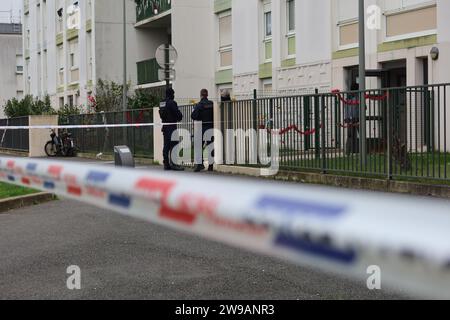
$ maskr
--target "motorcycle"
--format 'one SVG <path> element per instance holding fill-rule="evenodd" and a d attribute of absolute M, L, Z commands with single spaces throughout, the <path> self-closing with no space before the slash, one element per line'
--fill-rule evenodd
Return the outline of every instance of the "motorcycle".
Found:
<path fill-rule="evenodd" d="M 71 133 L 64 131 L 61 136 L 57 136 L 56 131 L 52 129 L 50 134 L 51 140 L 46 143 L 45 148 L 45 152 L 48 157 L 55 157 L 59 156 L 70 157 L 76 157 L 76 148 Z"/>

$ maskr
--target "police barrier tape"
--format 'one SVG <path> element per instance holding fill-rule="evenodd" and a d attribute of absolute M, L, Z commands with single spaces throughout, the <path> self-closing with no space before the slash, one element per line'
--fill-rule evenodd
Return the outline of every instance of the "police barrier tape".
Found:
<path fill-rule="evenodd" d="M 381 284 L 414 295 L 433 298 L 450 298 L 450 202 L 436 199 L 413 199 L 409 197 L 330 189 L 301 185 L 289 186 L 278 183 L 244 182 L 227 178 L 209 177 L 175 173 L 153 172 L 96 165 L 56 161 L 0 157 L 0 180 L 10 183 L 50 192 L 143 220 L 272 256 L 289 260 L 301 266 L 316 268 L 346 276 L 351 276 L 366 282 L 369 277 L 368 271 L 373 265 L 380 268 Z"/>

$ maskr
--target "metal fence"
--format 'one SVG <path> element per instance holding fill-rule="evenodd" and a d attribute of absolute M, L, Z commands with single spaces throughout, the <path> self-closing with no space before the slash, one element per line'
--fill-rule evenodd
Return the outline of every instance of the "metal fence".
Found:
<path fill-rule="evenodd" d="M 191 116 L 194 106 L 195 105 L 183 105 L 178 107 L 183 115 L 183 119 L 179 125 L 178 126 L 178 130 L 182 129 L 187 131 L 190 132 L 190 139 L 189 141 L 185 141 L 181 140 L 181 144 L 183 148 L 183 150 L 187 150 L 189 145 L 191 148 L 191 160 L 184 163 L 184 166 L 191 167 L 195 166 L 194 165 L 194 148 L 193 150 L 194 142 L 194 123 L 192 119 L 191 120 Z"/>
<path fill-rule="evenodd" d="M 255 149 L 250 146 L 251 130 L 261 133 L 261 129 L 270 133 L 278 131 L 281 136 L 281 146 L 278 160 L 282 169 L 293 170 L 311 170 L 324 172 L 385 177 L 389 178 L 404 177 L 439 180 L 448 182 L 450 178 L 450 158 L 448 140 L 450 136 L 447 126 L 448 115 L 447 108 L 449 102 L 450 84 L 370 90 L 363 92 L 337 92 L 321 94 L 255 99 L 223 103 L 221 107 L 222 131 L 229 129 L 244 132 L 240 139 L 233 136 L 233 141 L 224 134 L 224 163 L 228 146 L 233 142 L 236 146 L 236 154 L 244 154 L 245 160 L 248 164 Z M 360 121 L 360 113 L 365 109 L 365 121 Z"/>
<path fill-rule="evenodd" d="M 154 157 L 153 149 L 154 140 L 153 127 L 129 127 L 127 128 L 100 128 L 78 129 L 71 129 L 70 131 L 74 137 L 75 143 L 82 153 L 110 154 L 114 151 L 114 146 L 123 145 L 129 146 L 135 157 L 150 158 Z M 90 114 L 71 115 L 66 117 L 60 117 L 59 122 L 60 125 L 88 125 L 111 124 L 128 124 L 153 123 L 153 109 L 143 109 L 141 110 L 132 110 L 124 112 L 114 112 Z"/>
<path fill-rule="evenodd" d="M 9 150 L 18 151 L 22 151 L 29 152 L 29 130 L 0 130 L 0 148 Z M 19 118 L 0 119 L 0 126 L 29 126 L 29 117 L 17 117 Z"/>
<path fill-rule="evenodd" d="M 309 171 L 389 178 L 409 178 L 450 182 L 450 157 L 449 148 L 450 130 L 446 127 L 450 116 L 446 108 L 450 100 L 450 84 L 368 90 L 364 92 L 348 92 L 314 93 L 292 96 L 260 98 L 220 103 L 220 128 L 223 133 L 223 162 L 227 163 L 230 157 L 236 159 L 231 165 L 245 165 L 262 167 L 259 161 L 254 162 L 255 145 L 264 133 L 270 133 L 264 149 L 270 152 L 270 134 L 277 133 L 281 138 L 278 160 L 282 169 L 294 171 Z M 115 145 L 128 145 L 136 157 L 154 158 L 153 127 L 134 127 L 130 128 L 95 128 L 70 130 L 81 152 L 111 154 Z M 76 125 L 153 123 L 153 109 L 119 112 L 76 115 L 60 118 L 60 124 Z M 7 130 L 2 133 L 1 147 L 18 150 L 28 150 L 28 130 Z M 193 105 L 184 105 L 179 107 L 184 117 L 178 128 L 190 131 L 190 143 L 192 147 L 194 125 L 191 116 Z M 28 117 L 0 121 L 0 125 L 28 125 Z M 243 163 L 236 163 L 238 159 L 244 159 Z M 232 136 L 227 135 L 228 130 L 232 132 Z M 191 160 L 195 156 L 192 149 Z M 193 165 L 192 160 L 185 165 Z"/>

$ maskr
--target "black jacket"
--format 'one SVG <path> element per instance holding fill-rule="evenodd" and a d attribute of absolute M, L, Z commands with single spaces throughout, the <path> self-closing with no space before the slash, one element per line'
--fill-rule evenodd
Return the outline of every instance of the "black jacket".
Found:
<path fill-rule="evenodd" d="M 203 98 L 195 107 L 192 113 L 191 118 L 195 121 L 202 121 L 203 123 L 203 130 L 206 130 L 214 127 L 214 103 L 206 98 Z"/>
<path fill-rule="evenodd" d="M 163 123 L 175 124 L 173 125 L 163 126 L 163 132 L 167 127 L 167 129 L 171 129 L 176 128 L 175 122 L 176 123 L 177 123 L 183 120 L 183 116 L 181 112 L 178 107 L 177 103 L 174 101 L 174 97 L 170 95 L 168 95 L 164 101 L 160 103 L 160 110 L 159 110 L 162 122 Z"/>

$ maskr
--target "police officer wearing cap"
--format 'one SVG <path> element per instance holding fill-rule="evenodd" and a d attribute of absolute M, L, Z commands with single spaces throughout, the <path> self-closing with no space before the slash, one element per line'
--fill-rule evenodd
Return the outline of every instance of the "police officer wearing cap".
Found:
<path fill-rule="evenodd" d="M 171 87 L 166 90 L 166 98 L 160 105 L 159 113 L 163 124 L 162 131 L 164 139 L 163 157 L 164 159 L 164 170 L 183 171 L 184 169 L 174 164 L 171 160 L 171 153 L 172 151 L 178 143 L 177 141 L 172 141 L 172 137 L 173 133 L 177 130 L 177 123 L 182 122 L 183 116 L 177 105 L 176 101 L 174 100 L 175 92 Z"/>

